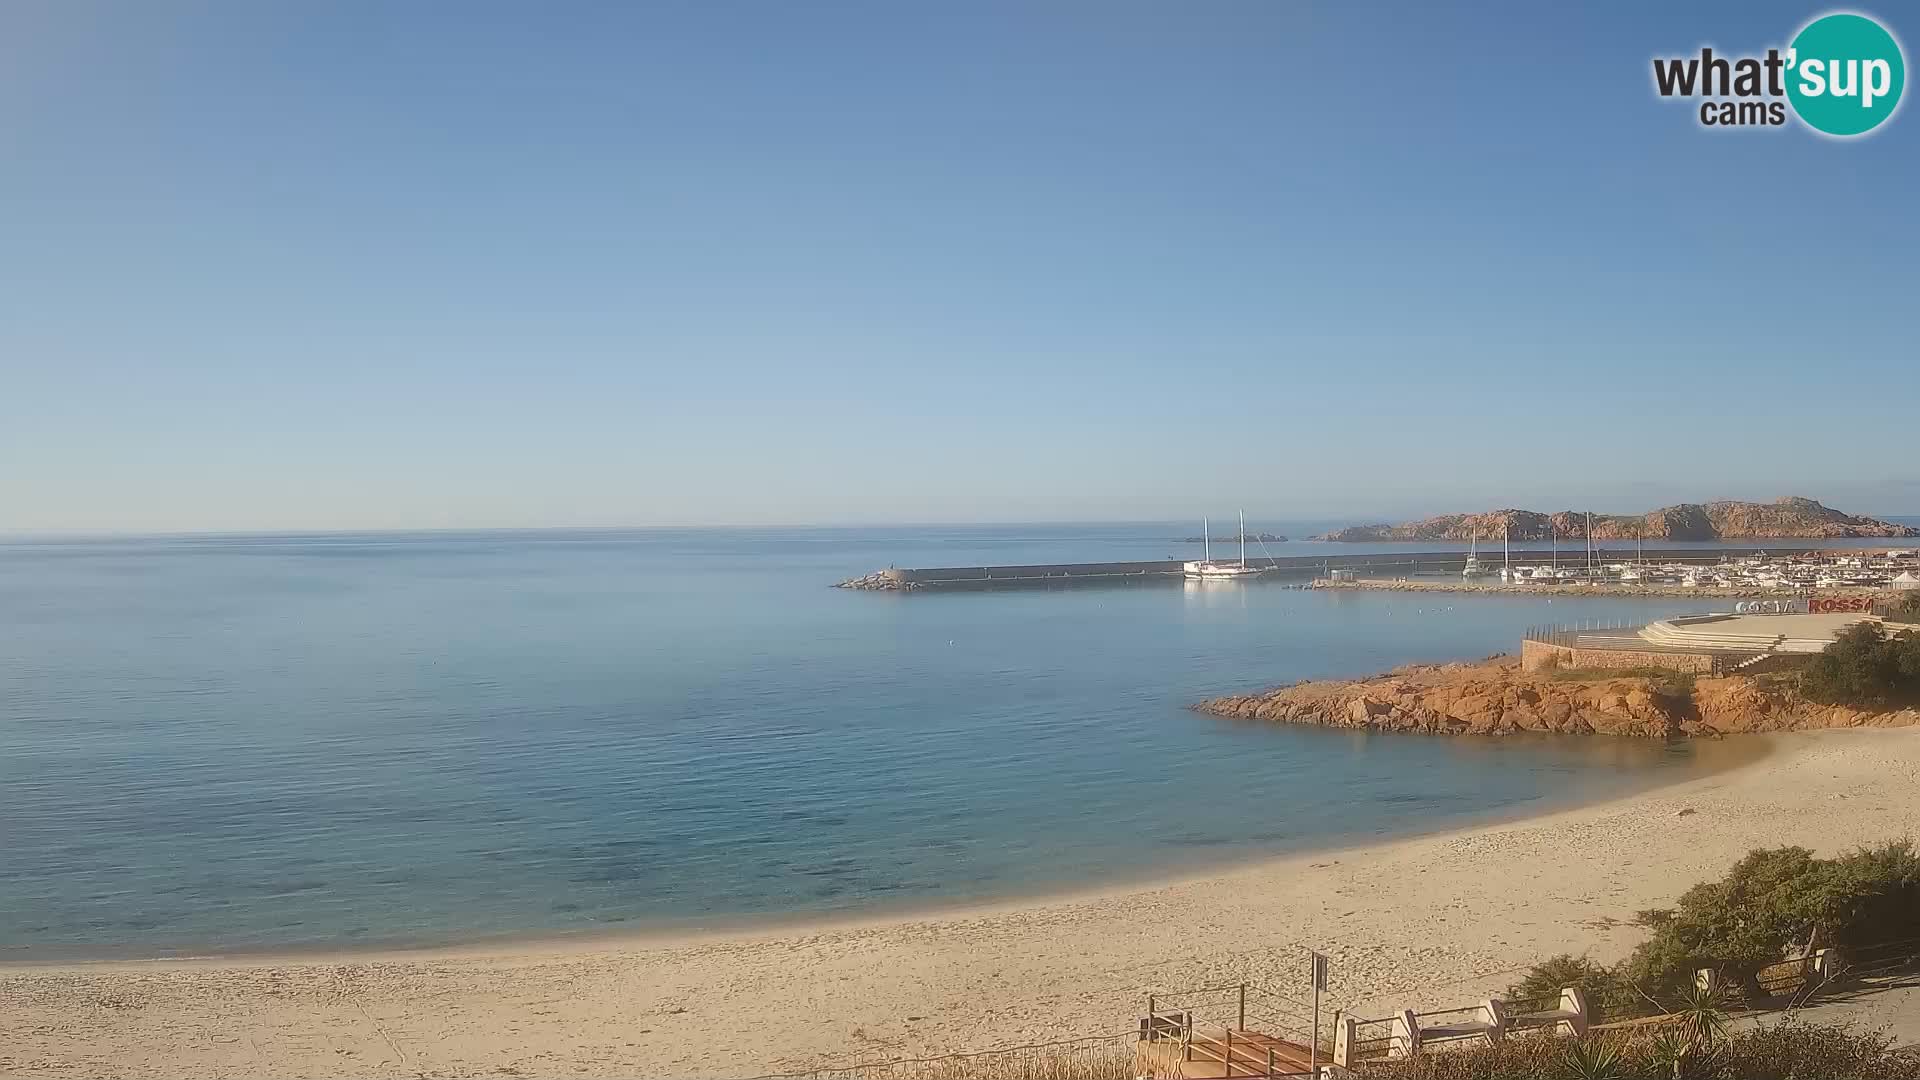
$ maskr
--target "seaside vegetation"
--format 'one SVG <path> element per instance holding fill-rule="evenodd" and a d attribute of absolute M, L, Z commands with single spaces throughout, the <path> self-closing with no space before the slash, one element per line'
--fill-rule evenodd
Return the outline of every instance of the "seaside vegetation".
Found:
<path fill-rule="evenodd" d="M 1920 1080 L 1920 1057 L 1891 1048 L 1891 1038 L 1842 1026 L 1787 1022 L 1706 1038 L 1681 1027 L 1652 1028 L 1635 1032 L 1598 1032 L 1581 1039 L 1517 1038 L 1498 1043 L 1426 1055 L 1417 1059 L 1368 1065 L 1367 1080 Z"/>
<path fill-rule="evenodd" d="M 1668 908 L 1644 910 L 1635 919 L 1652 933 L 1624 962 L 1610 967 L 1582 957 L 1560 954 L 1534 965 L 1504 995 L 1512 1002 L 1549 1002 L 1568 986 L 1581 987 L 1602 1022 L 1641 1021 L 1577 1038 L 1511 1038 L 1498 1044 L 1463 1047 L 1410 1060 L 1369 1062 L 1368 1080 L 1920 1080 L 1920 1051 L 1894 1048 L 1890 1037 L 1840 1026 L 1788 1020 L 1731 1030 L 1726 1011 L 1742 997 L 1756 1005 L 1767 999 L 1758 977 L 1763 969 L 1824 947 L 1838 948 L 1843 956 L 1920 938 L 1920 851 L 1902 839 L 1824 859 L 1799 846 L 1753 850 L 1720 879 L 1695 885 Z M 836 1080 L 1125 1080 L 1138 1074 L 1131 1036 L 825 1070 L 808 1076 Z M 1722 986 L 1699 987 L 1694 974 L 1702 968 L 1720 972 Z"/>
<path fill-rule="evenodd" d="M 1810 661 L 1800 677 L 1800 689 L 1807 698 L 1816 702 L 1865 708 L 1890 708 L 1920 703 L 1920 632 L 1905 630 L 1888 633 L 1880 623 L 1863 622 L 1843 630 L 1826 649 Z"/>
<path fill-rule="evenodd" d="M 1705 1029 L 1684 1023 L 1632 1032 L 1602 1032 L 1581 1039 L 1513 1038 L 1499 1044 L 1462 1048 L 1409 1060 L 1370 1063 L 1364 1073 L 1368 1080 L 1920 1080 L 1920 1056 L 1894 1049 L 1888 1036 L 1841 1026 L 1790 1022 L 1727 1033 L 1711 1025 Z M 812 1074 L 820 1080 L 1134 1080 L 1139 1074 L 1130 1046 L 1109 1044 L 1083 1048 L 1061 1047 L 971 1057 L 912 1062 Z"/>
<path fill-rule="evenodd" d="M 1726 877 L 1694 886 L 1679 898 L 1674 908 L 1640 911 L 1637 921 L 1652 933 L 1622 964 L 1608 969 L 1583 957 L 1557 955 L 1535 966 L 1508 991 L 1516 1001 L 1549 997 L 1565 986 L 1579 986 L 1608 1021 L 1675 1011 L 1685 1006 L 1698 970 L 1711 968 L 1753 1000 L 1765 999 L 1758 977 L 1762 969 L 1827 946 L 1853 952 L 1920 937 L 1920 856 L 1910 841 L 1902 840 L 1822 860 L 1803 848 L 1756 849 L 1737 863 Z"/>

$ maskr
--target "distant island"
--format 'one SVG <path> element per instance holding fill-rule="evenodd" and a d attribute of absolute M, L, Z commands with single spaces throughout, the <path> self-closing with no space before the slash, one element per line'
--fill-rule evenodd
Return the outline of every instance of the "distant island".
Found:
<path fill-rule="evenodd" d="M 1789 496 L 1767 503 L 1728 500 L 1667 506 L 1641 515 L 1591 515 L 1593 540 L 1632 540 L 1638 538 L 1679 541 L 1703 541 L 1745 539 L 1779 539 L 1890 538 L 1920 536 L 1920 529 L 1872 518 L 1845 514 L 1811 499 Z M 1551 513 L 1504 508 L 1477 514 L 1448 514 L 1403 523 L 1355 526 L 1312 537 L 1322 541 L 1361 542 L 1496 539 L 1504 535 L 1512 541 L 1544 541 L 1554 537 L 1581 540 L 1588 538 L 1588 514 L 1574 510 Z"/>
<path fill-rule="evenodd" d="M 1266 532 L 1248 533 L 1245 538 L 1249 541 L 1271 543 L 1286 542 L 1289 538 L 1283 535 Z M 1201 536 L 1191 536 L 1183 538 L 1182 543 L 1204 543 L 1208 538 Z M 1223 542 L 1238 542 L 1239 534 L 1235 532 L 1223 534 Z"/>

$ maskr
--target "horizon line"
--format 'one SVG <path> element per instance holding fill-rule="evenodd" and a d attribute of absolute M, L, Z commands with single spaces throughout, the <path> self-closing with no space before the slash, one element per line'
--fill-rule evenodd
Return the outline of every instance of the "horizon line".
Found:
<path fill-rule="evenodd" d="M 0 528 L 0 543 L 19 541 L 251 538 L 433 534 L 567 532 L 703 531 L 968 528 L 1003 527 L 1071 527 L 1181 524 L 1186 517 L 1172 518 L 1139 518 L 823 521 L 819 522 L 697 523 L 531 525 L 286 527 L 142 530 L 124 529 Z M 1391 525 L 1420 518 L 1395 520 L 1390 516 L 1329 515 L 1263 519 L 1262 524 L 1336 524 L 1346 526 Z M 1903 523 L 1920 522 L 1920 511 L 1909 513 L 1852 514 Z M 1513 507 L 1462 513 L 1498 513 Z M 1609 512 L 1609 516 L 1644 516 L 1638 514 Z M 1298 537 L 1287 542 L 1314 542 L 1308 537 Z M 1850 539 L 1781 537 L 1772 539 Z"/>

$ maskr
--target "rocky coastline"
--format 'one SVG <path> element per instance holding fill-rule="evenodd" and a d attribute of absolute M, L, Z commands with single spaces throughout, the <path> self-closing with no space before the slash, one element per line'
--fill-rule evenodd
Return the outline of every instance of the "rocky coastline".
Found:
<path fill-rule="evenodd" d="M 1441 515 L 1404 523 L 1354 526 L 1315 536 L 1314 540 L 1341 542 L 1384 542 L 1434 540 L 1467 541 L 1472 539 L 1529 542 L 1558 539 L 1702 541 L 1757 539 L 1811 539 L 1896 538 L 1920 536 L 1920 529 L 1873 518 L 1846 514 L 1808 498 L 1790 496 L 1768 503 L 1729 500 L 1666 506 L 1641 515 L 1602 515 L 1569 510 L 1552 513 L 1506 508 L 1480 513 Z"/>
<path fill-rule="evenodd" d="M 1212 698 L 1191 706 L 1195 711 L 1235 719 L 1375 731 L 1464 736 L 1500 736 L 1529 733 L 1618 736 L 1666 739 L 1834 728 L 1895 727 L 1920 724 L 1920 709 L 1877 712 L 1811 703 L 1799 695 L 1789 679 L 1766 676 L 1603 675 L 1599 673 L 1526 673 L 1515 656 L 1504 655 L 1473 663 L 1410 665 L 1373 677 L 1350 680 L 1310 680 L 1257 693 Z"/>
<path fill-rule="evenodd" d="M 833 587 L 837 588 L 872 591 L 909 591 L 916 588 L 916 584 L 897 572 L 890 569 L 871 573 L 836 583 Z"/>

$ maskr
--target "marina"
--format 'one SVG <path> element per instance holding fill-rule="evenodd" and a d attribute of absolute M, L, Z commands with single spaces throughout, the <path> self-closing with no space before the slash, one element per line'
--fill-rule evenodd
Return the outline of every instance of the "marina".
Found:
<path fill-rule="evenodd" d="M 1468 550 L 1242 557 L 1240 564 L 1174 559 L 1101 562 L 887 569 L 840 582 L 837 587 L 873 591 L 912 591 L 1157 583 L 1196 578 L 1276 577 L 1326 586 L 1471 591 L 1490 588 L 1549 589 L 1603 589 L 1614 594 L 1690 595 L 1695 591 L 1720 595 L 1770 595 L 1832 590 L 1874 591 L 1920 589 L 1920 551 L 1909 547 L 1875 550 L 1646 548 L 1623 549 L 1592 547 L 1577 552 L 1503 546 L 1500 564 L 1488 567 L 1475 540 Z"/>

